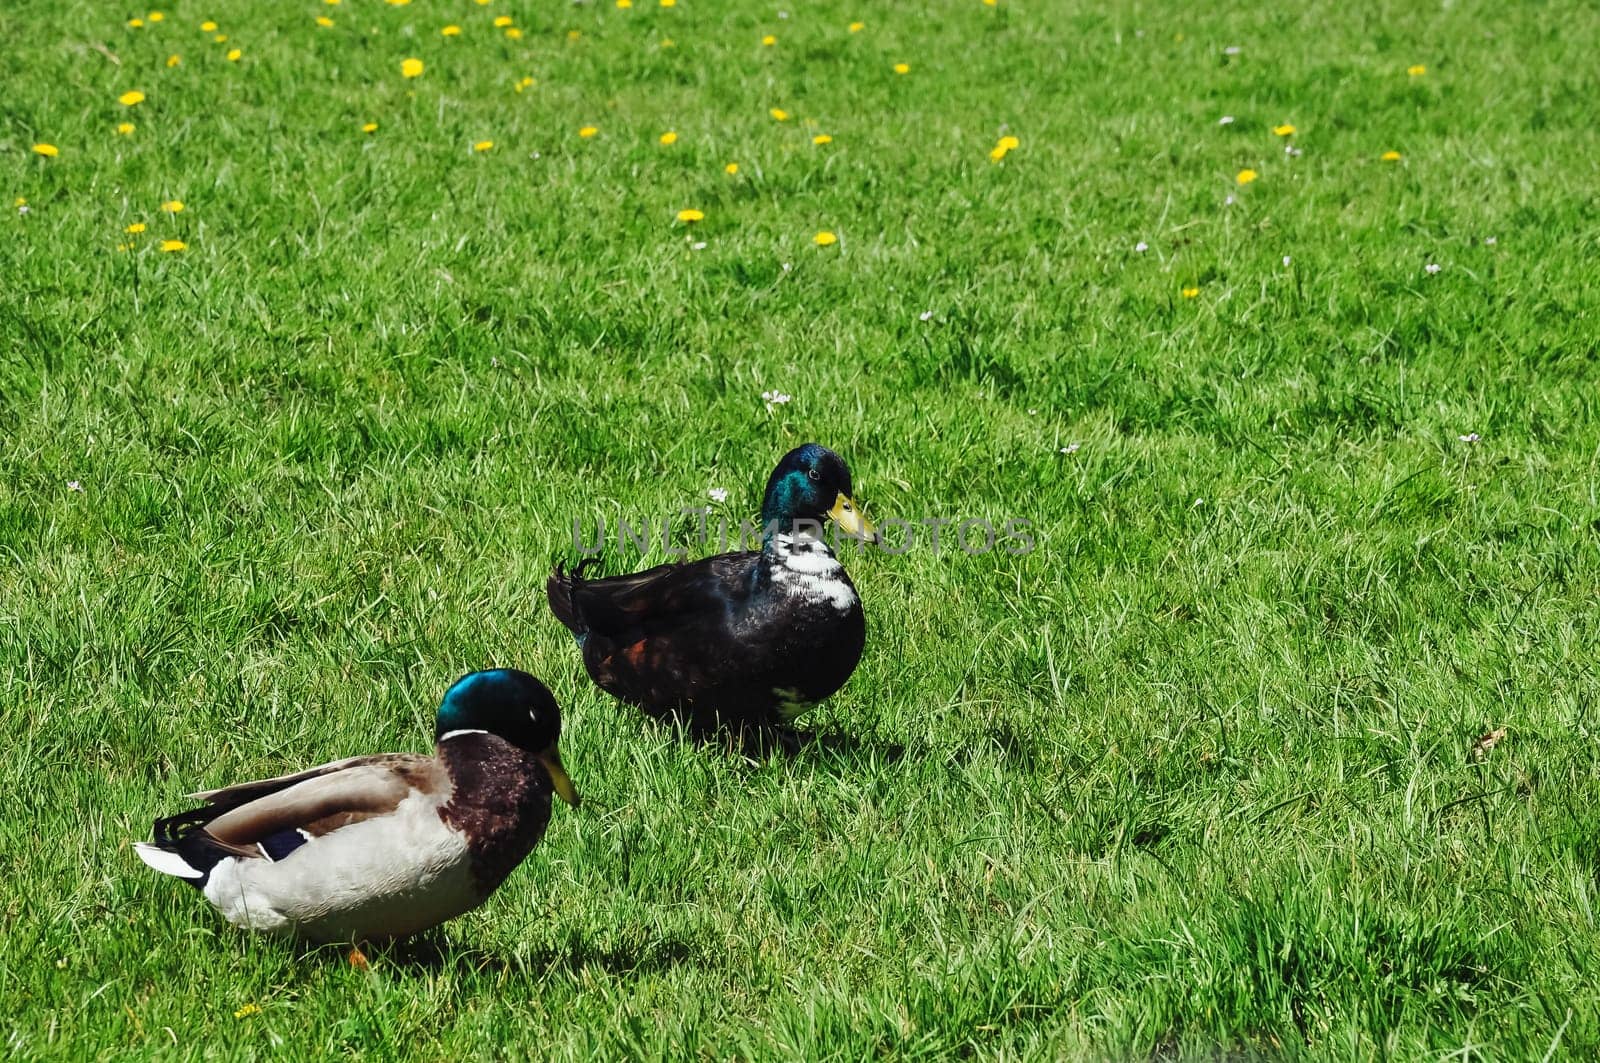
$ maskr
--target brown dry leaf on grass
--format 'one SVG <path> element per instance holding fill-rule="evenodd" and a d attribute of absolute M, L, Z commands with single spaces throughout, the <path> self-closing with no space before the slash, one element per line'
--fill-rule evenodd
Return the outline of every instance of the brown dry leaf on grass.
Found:
<path fill-rule="evenodd" d="M 1471 752 L 1474 759 L 1482 760 L 1492 748 L 1496 745 L 1506 736 L 1507 730 L 1506 726 L 1500 726 L 1478 737 L 1473 743 Z"/>

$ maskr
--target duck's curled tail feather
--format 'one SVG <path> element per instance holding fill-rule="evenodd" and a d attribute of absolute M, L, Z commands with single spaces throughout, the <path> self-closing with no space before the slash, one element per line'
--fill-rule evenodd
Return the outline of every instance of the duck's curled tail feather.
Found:
<path fill-rule="evenodd" d="M 575 568 L 568 570 L 564 564 L 558 564 L 547 582 L 547 598 L 552 613 L 567 627 L 581 647 L 589 634 L 590 625 L 578 600 L 577 592 L 584 582 L 584 573 L 589 567 L 600 563 L 599 557 L 586 557 L 579 562 Z"/>

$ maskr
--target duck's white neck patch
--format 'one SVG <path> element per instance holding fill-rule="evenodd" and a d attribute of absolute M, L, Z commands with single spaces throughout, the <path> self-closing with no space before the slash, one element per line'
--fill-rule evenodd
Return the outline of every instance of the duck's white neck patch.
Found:
<path fill-rule="evenodd" d="M 438 742 L 443 742 L 455 738 L 472 735 L 487 734 L 488 732 L 483 729 L 458 729 L 445 733 L 439 737 Z"/>
<path fill-rule="evenodd" d="M 771 538 L 768 549 L 774 561 L 771 570 L 774 583 L 793 596 L 816 601 L 825 601 L 839 612 L 848 612 L 857 602 L 857 595 L 844 576 L 842 567 L 825 541 L 806 534 L 777 533 Z"/>

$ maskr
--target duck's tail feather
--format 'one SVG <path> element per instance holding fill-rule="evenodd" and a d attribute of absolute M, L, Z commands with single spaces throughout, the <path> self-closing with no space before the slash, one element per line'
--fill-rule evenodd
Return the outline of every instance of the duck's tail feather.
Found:
<path fill-rule="evenodd" d="M 547 598 L 552 613 L 567 627 L 581 647 L 590 632 L 589 624 L 577 600 L 575 591 L 583 584 L 585 571 L 590 567 L 600 565 L 599 556 L 583 557 L 570 571 L 564 563 L 558 563 L 547 583 Z"/>
<path fill-rule="evenodd" d="M 200 884 L 207 877 L 207 872 L 194 867 L 185 860 L 181 853 L 163 848 L 148 842 L 134 842 L 134 848 L 136 853 L 145 864 L 161 873 Z"/>
<path fill-rule="evenodd" d="M 216 809 L 203 808 L 156 820 L 153 828 L 154 842 L 135 842 L 134 849 L 141 860 L 156 871 L 182 879 L 200 889 L 204 888 L 213 869 L 224 859 L 239 855 L 236 850 L 214 838 L 204 830 L 205 823 L 216 815 Z"/>

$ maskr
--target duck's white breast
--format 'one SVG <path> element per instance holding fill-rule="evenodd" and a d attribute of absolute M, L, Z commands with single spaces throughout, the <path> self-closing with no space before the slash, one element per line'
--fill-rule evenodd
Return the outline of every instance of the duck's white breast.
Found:
<path fill-rule="evenodd" d="M 847 613 L 858 603 L 858 596 L 846 577 L 842 566 L 824 541 L 807 535 L 778 534 L 773 537 L 771 550 L 774 562 L 770 570 L 774 584 L 792 595 L 812 601 L 824 602 L 840 613 Z"/>

